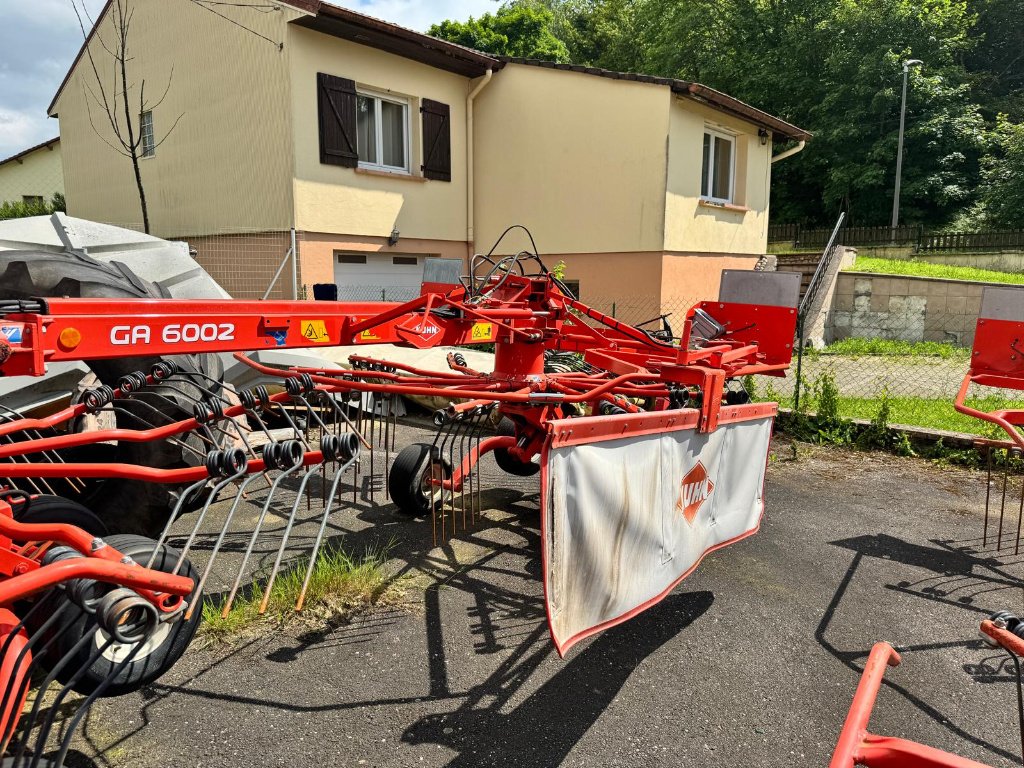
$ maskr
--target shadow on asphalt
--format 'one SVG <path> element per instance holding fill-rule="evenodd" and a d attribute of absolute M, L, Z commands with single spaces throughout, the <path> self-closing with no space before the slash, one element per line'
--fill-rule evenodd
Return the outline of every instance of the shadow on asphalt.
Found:
<path fill-rule="evenodd" d="M 946 541 L 932 541 L 936 546 L 919 545 L 885 534 L 859 536 L 830 542 L 834 546 L 854 551 L 854 557 L 816 629 L 815 638 L 819 645 L 847 667 L 860 675 L 870 649 L 841 650 L 826 638 L 828 629 L 865 558 L 878 558 L 938 574 L 914 582 L 902 581 L 895 584 L 881 584 L 881 588 L 988 616 L 991 611 L 973 604 L 981 596 L 1009 589 L 1019 593 L 1021 582 L 1002 571 L 1003 561 L 976 551 L 970 546 L 957 547 Z M 887 677 L 882 679 L 885 687 L 900 694 L 918 710 L 955 735 L 1017 764 L 1022 758 L 957 725 L 956 712 L 946 713 L 916 695 L 907 688 Z M 963 669 L 977 681 L 986 683 L 1016 681 L 1016 673 L 1010 670 L 1010 660 L 998 652 L 976 664 L 964 664 Z M 906 664 L 912 654 L 947 648 L 959 647 L 976 650 L 987 647 L 980 639 L 897 647 Z M 912 734 L 891 734 L 896 736 L 913 738 Z"/>
<path fill-rule="evenodd" d="M 712 593 L 706 591 L 673 595 L 625 625 L 607 631 L 567 661 L 564 666 L 507 715 L 500 711 L 551 652 L 544 625 L 530 632 L 522 654 L 514 654 L 483 683 L 470 689 L 464 703 L 450 713 L 428 715 L 410 726 L 403 735 L 403 741 L 414 744 L 439 743 L 460 753 L 446 765 L 450 768 L 488 764 L 493 756 L 514 755 L 516 764 L 559 765 L 583 735 L 593 726 L 640 663 L 708 610 L 714 601 Z M 481 754 L 486 744 L 494 753 Z M 428 632 L 438 630 L 428 624 Z M 538 648 L 529 648 L 544 640 Z"/>

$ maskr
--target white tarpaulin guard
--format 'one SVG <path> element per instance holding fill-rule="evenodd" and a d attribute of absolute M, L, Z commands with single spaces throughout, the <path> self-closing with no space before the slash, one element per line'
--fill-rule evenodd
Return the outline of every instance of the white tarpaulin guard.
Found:
<path fill-rule="evenodd" d="M 747 406 L 722 409 L 722 422 L 712 433 L 698 433 L 694 418 L 673 426 L 652 419 L 646 425 L 644 415 L 601 417 L 602 431 L 610 435 L 609 420 L 620 420 L 623 426 L 614 437 L 587 437 L 574 444 L 571 435 L 585 433 L 589 418 L 554 423 L 553 439 L 545 453 L 542 505 L 542 540 L 546 605 L 552 638 L 560 654 L 581 639 L 627 619 L 658 602 L 711 550 L 756 532 L 763 509 L 763 487 L 767 455 L 775 407 Z M 559 439 L 559 425 L 570 439 Z"/>

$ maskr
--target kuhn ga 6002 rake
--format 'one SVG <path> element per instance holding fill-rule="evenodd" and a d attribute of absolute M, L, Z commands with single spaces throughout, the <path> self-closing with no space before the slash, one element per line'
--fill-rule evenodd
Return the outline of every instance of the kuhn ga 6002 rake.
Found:
<path fill-rule="evenodd" d="M 391 464 L 385 487 L 401 513 L 432 517 L 436 537 L 450 536 L 480 510 L 479 460 L 488 452 L 512 475 L 540 474 L 545 595 L 552 637 L 560 652 L 592 633 L 628 618 L 666 595 L 707 552 L 753 533 L 761 522 L 763 480 L 775 403 L 751 404 L 740 379 L 755 374 L 783 376 L 791 359 L 799 284 L 795 273 L 725 272 L 718 301 L 700 303 L 687 312 L 678 337 L 668 327 L 648 332 L 597 311 L 578 301 L 533 253 L 499 258 L 475 257 L 470 276 L 451 282 L 426 280 L 420 297 L 405 303 L 369 303 L 209 300 L 141 300 L 132 302 L 69 298 L 11 302 L 1 308 L 0 373 L 9 376 L 41 375 L 54 362 L 156 355 L 160 363 L 86 391 L 74 404 L 47 416 L 0 418 L 0 478 L 23 495 L 23 523 L 104 524 L 67 497 L 80 498 L 97 477 L 167 484 L 177 500 L 142 556 L 128 551 L 140 566 L 190 578 L 161 584 L 160 593 L 189 594 L 182 609 L 159 617 L 158 628 L 197 622 L 204 588 L 243 500 L 256 503 L 259 513 L 246 531 L 242 564 L 223 604 L 229 611 L 268 515 L 285 521 L 276 529 L 281 541 L 261 587 L 265 605 L 284 558 L 303 496 L 321 495 L 323 506 L 306 573 L 307 584 L 333 514 Z M 473 371 L 457 351 L 448 355 L 448 371 L 431 371 L 355 355 L 350 369 L 269 369 L 240 353 L 271 348 L 386 344 L 424 347 L 494 344 L 494 371 Z M 401 395 L 433 396 L 451 404 L 436 413 L 434 442 L 406 447 L 395 454 L 394 397 Z M 228 351 L 280 385 L 240 391 L 174 363 L 174 356 Z M 186 460 L 174 467 L 91 460 L 90 452 L 102 446 L 157 442 L 170 446 Z M 205 517 L 218 498 L 227 509 L 212 544 L 204 543 L 205 566 L 194 571 L 188 563 Z M 24 577 L 10 557 L 0 560 L 1 587 L 20 597 Z M 10 535 L 9 554 L 27 557 L 36 573 L 64 565 L 19 549 L 27 537 Z M 177 517 L 192 513 L 196 522 L 171 551 L 165 543 Z M 141 645 L 153 659 L 173 659 L 157 639 Z M 84 426 L 84 417 L 105 415 L 116 426 Z M 28 625 L 24 606 L 7 602 L 18 624 Z M 50 527 L 30 539 L 65 543 Z M 76 548 L 91 562 L 96 558 L 83 539 Z M 4 667 L 4 681 L 25 673 Z"/>

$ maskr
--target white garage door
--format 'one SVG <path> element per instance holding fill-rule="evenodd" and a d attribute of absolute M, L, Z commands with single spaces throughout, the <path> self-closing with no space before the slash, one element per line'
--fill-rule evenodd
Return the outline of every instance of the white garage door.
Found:
<path fill-rule="evenodd" d="M 422 281 L 424 256 L 405 254 L 348 253 L 335 252 L 334 277 L 338 290 L 338 299 L 342 301 L 406 301 L 419 295 Z"/>

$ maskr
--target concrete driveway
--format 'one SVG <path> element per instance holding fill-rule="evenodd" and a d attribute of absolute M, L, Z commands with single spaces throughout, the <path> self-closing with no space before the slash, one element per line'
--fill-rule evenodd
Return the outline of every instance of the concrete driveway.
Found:
<path fill-rule="evenodd" d="M 278 630 L 233 646 L 191 652 L 155 686 L 138 694 L 101 702 L 93 709 L 78 744 L 80 764 L 128 767 L 246 766 L 826 766 L 868 651 L 875 640 L 888 639 L 903 650 L 904 664 L 890 671 L 871 725 L 875 732 L 911 738 L 994 765 L 1020 764 L 1015 689 L 1003 657 L 980 644 L 977 624 L 990 610 L 1022 608 L 1024 558 L 979 549 L 985 474 L 938 468 L 915 459 L 804 448 L 796 461 L 789 445 L 778 444 L 768 473 L 766 517 L 758 535 L 712 555 L 660 606 L 577 647 L 560 660 L 547 637 L 539 572 L 536 481 L 505 477 L 488 461 L 484 519 L 443 546 L 432 548 L 429 523 L 403 520 L 378 496 L 372 505 L 365 497 L 336 518 L 334 534 L 354 548 L 380 537 L 395 539 L 394 571 L 419 574 L 406 606 L 367 614 L 337 627 Z M 403 425 L 398 443 L 427 432 Z"/>

